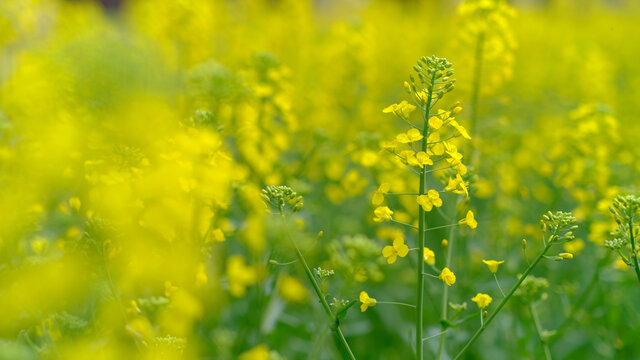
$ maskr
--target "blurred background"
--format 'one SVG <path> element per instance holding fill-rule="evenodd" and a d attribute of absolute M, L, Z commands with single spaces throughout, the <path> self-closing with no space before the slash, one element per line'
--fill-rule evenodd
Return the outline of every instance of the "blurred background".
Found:
<path fill-rule="evenodd" d="M 459 279 L 449 292 L 452 304 L 469 302 L 478 291 L 500 298 L 482 259 L 505 259 L 498 276 L 508 287 L 527 266 L 520 242 L 527 238 L 529 257 L 542 248 L 538 220 L 546 210 L 572 211 L 578 219 L 577 239 L 556 250 L 575 253 L 572 261 L 542 263 L 533 273 L 539 281 L 506 308 L 465 356 L 470 359 L 539 359 L 543 354 L 527 304 L 535 302 L 555 358 L 640 359 L 640 288 L 628 266 L 601 246 L 616 225 L 607 212 L 614 195 L 637 191 L 640 124 L 639 2 L 634 0 L 321 1 L 127 0 L 77 1 L 49 0 L 5 0 L 0 3 L 0 315 L 0 359 L 340 359 L 325 316 L 298 265 L 281 265 L 295 258 L 282 233 L 286 229 L 296 237 L 311 266 L 335 270 L 327 285 L 330 300 L 355 300 L 362 289 L 381 301 L 415 302 L 415 260 L 408 257 L 388 266 L 380 250 L 400 235 L 414 248 L 415 234 L 398 226 L 374 224 L 371 197 L 381 182 L 390 182 L 394 192 L 415 191 L 417 178 L 381 150 L 381 143 L 407 130 L 405 123 L 381 111 L 388 105 L 411 99 L 402 86 L 419 57 L 433 54 L 453 62 L 457 88 L 444 99 L 443 109 L 460 101 L 464 110 L 456 119 L 471 132 L 472 144 L 461 146 L 471 175 L 471 199 L 463 205 L 476 211 L 478 230 L 459 235 L 450 265 Z M 410 309 L 381 305 L 362 312 L 354 305 L 342 321 L 344 333 L 358 359 L 412 359 L 413 315 Z M 285 226 L 268 214 L 259 192 L 265 185 L 289 185 L 304 197 L 305 207 Z M 442 282 L 430 278 L 426 286 L 425 336 L 440 333 Z M 476 317 L 449 331 L 443 359 L 452 357 L 478 327 Z M 417 210 L 412 199 L 393 199 L 394 218 L 414 224 Z M 441 268 L 445 251 L 440 243 L 450 232 L 431 232 L 427 241 Z M 454 195 L 443 195 L 445 213 L 460 219 Z M 424 342 L 429 359 L 436 355 L 438 339 Z M 435 227 L 448 223 L 434 212 L 427 221 Z M 434 173 L 434 187 L 447 174 Z"/>

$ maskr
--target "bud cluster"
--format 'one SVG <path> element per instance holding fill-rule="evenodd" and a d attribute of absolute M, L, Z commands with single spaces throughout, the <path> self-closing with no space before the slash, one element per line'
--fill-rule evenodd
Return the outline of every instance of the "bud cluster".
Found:
<path fill-rule="evenodd" d="M 577 219 L 570 213 L 560 211 L 553 213 L 550 211 L 543 215 L 540 223 L 543 231 L 551 234 L 548 240 L 550 242 L 562 242 L 569 241 L 574 239 L 573 230 L 577 230 L 578 226 L 574 225 Z"/>
<path fill-rule="evenodd" d="M 427 89 L 429 89 L 433 86 L 432 98 L 437 99 L 441 98 L 447 93 L 454 89 L 454 84 L 456 80 L 452 78 L 454 71 L 452 68 L 452 63 L 448 62 L 445 58 L 439 58 L 435 56 L 429 57 L 422 57 L 413 68 L 417 73 L 420 83 L 420 88 L 416 84 L 415 77 L 410 74 L 410 82 L 405 85 L 423 104 L 426 100 L 422 94 L 427 93 Z"/>
<path fill-rule="evenodd" d="M 299 195 L 288 186 L 277 186 L 271 185 L 262 190 L 262 196 L 267 203 L 277 208 L 282 214 L 287 209 L 293 212 L 297 212 L 301 210 L 303 206 L 303 197 Z"/>

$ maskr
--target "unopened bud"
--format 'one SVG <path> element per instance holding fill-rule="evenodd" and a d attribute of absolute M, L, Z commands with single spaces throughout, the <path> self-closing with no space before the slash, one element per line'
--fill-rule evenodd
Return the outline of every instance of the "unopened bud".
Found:
<path fill-rule="evenodd" d="M 527 248 L 527 243 L 526 239 L 522 239 L 522 248 L 525 249 Z"/>
<path fill-rule="evenodd" d="M 445 248 L 448 246 L 448 241 L 447 239 L 443 239 L 441 243 L 442 247 Z"/>

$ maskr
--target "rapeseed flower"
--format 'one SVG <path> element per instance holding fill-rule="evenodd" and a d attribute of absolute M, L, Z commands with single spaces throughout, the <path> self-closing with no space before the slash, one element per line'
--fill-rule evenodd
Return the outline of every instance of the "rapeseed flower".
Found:
<path fill-rule="evenodd" d="M 488 294 L 485 294 L 479 293 L 475 296 L 471 300 L 477 304 L 480 309 L 485 309 L 491 303 L 492 299 Z"/>
<path fill-rule="evenodd" d="M 466 225 L 472 229 L 475 229 L 477 226 L 477 221 L 475 220 L 473 212 L 469 210 L 466 215 L 465 218 L 459 221 L 459 225 Z"/>
<path fill-rule="evenodd" d="M 416 197 L 417 202 L 422 208 L 423 210 L 428 212 L 432 210 L 433 206 L 438 207 L 442 206 L 443 202 L 439 195 L 438 191 L 432 189 L 428 191 L 426 195 L 420 195 Z"/>
<path fill-rule="evenodd" d="M 383 256 L 387 258 L 387 262 L 392 265 L 396 261 L 398 256 L 403 257 L 407 255 L 409 250 L 408 246 L 404 243 L 404 239 L 402 237 L 398 237 L 393 241 L 393 245 L 388 245 L 383 248 L 382 252 Z"/>
<path fill-rule="evenodd" d="M 445 267 L 439 276 L 439 280 L 440 279 L 449 286 L 453 285 L 456 281 L 456 277 L 455 275 L 449 268 Z"/>
<path fill-rule="evenodd" d="M 360 294 L 360 302 L 362 303 L 360 309 L 361 307 L 361 312 L 362 312 L 366 311 L 368 307 L 372 307 L 376 305 L 376 299 L 374 298 L 369 297 L 369 295 L 364 291 L 363 290 Z"/>
<path fill-rule="evenodd" d="M 374 221 L 377 222 L 389 221 L 393 219 L 392 218 L 393 211 L 388 208 L 390 207 L 384 206 L 379 206 L 381 207 L 377 207 L 374 211 Z"/>
<path fill-rule="evenodd" d="M 482 260 L 488 267 L 488 268 L 491 272 L 495 274 L 497 271 L 500 264 L 504 263 L 504 261 L 488 260 Z"/>

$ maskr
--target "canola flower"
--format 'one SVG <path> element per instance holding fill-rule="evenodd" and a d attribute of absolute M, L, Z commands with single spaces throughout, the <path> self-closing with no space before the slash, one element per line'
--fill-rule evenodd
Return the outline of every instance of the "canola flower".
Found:
<path fill-rule="evenodd" d="M 486 264 L 491 273 L 495 274 L 498 270 L 499 265 L 504 263 L 504 261 L 488 260 L 482 260 L 483 263 Z"/>
<path fill-rule="evenodd" d="M 488 294 L 478 293 L 477 295 L 470 299 L 477 304 L 478 308 L 482 310 L 483 309 L 487 308 L 492 301 L 492 299 Z"/>

